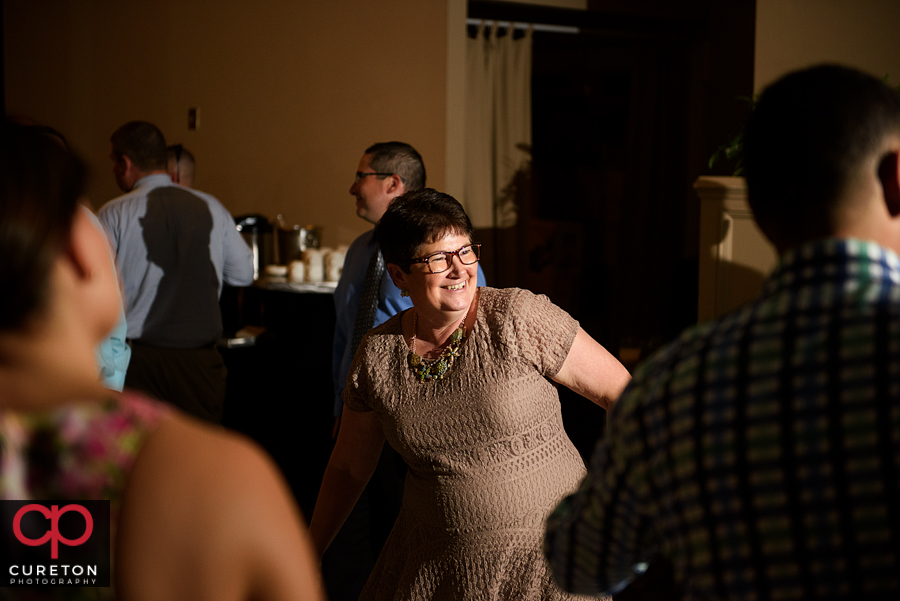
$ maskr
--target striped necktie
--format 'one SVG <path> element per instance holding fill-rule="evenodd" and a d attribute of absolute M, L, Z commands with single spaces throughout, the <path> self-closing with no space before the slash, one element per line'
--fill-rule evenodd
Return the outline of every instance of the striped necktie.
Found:
<path fill-rule="evenodd" d="M 369 263 L 356 317 L 351 346 L 351 350 L 355 354 L 361 340 L 367 331 L 373 328 L 378 301 L 378 295 L 385 268 L 380 248 L 376 247 Z"/>

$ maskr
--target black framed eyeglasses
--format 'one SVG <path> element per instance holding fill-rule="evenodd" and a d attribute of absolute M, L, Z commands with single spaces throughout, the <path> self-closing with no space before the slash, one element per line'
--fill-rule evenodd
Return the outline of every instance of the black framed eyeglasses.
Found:
<path fill-rule="evenodd" d="M 421 263 L 425 263 L 432 274 L 441 273 L 448 270 L 451 266 L 453 256 L 456 256 L 462 265 L 470 265 L 478 262 L 480 258 L 480 252 L 481 244 L 476 243 L 465 246 L 455 251 L 442 251 L 435 253 L 423 258 L 414 259 L 410 260 L 410 264 Z"/>
<path fill-rule="evenodd" d="M 355 182 L 358 183 L 362 178 L 373 175 L 381 177 L 386 177 L 391 176 L 396 174 L 392 173 L 371 172 L 355 172 Z M 401 176 L 400 178 L 403 183 L 406 184 L 406 179 Z"/>
<path fill-rule="evenodd" d="M 355 182 L 358 183 L 361 179 L 365 177 L 374 175 L 376 176 L 385 177 L 393 175 L 392 173 L 368 172 L 356 172 L 355 177 Z"/>

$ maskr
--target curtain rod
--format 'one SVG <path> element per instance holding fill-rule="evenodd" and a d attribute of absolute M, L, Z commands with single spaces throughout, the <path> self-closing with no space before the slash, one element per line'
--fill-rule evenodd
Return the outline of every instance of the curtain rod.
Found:
<path fill-rule="evenodd" d="M 512 25 L 515 29 L 525 30 L 530 26 L 536 31 L 559 33 L 576 34 L 580 33 L 580 28 L 572 26 L 565 26 L 545 24 L 532 24 L 520 22 L 514 22 Z M 496 26 L 502 28 L 509 28 L 511 24 L 510 21 L 499 21 L 470 18 L 466 18 L 466 26 L 477 26 L 483 23 L 488 26 Z"/>

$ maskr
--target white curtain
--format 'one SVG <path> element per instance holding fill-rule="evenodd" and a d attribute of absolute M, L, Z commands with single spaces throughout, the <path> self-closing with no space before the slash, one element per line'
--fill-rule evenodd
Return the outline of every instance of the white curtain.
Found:
<path fill-rule="evenodd" d="M 514 40 L 512 27 L 502 36 L 497 36 L 496 25 L 487 36 L 482 24 L 475 39 L 467 38 L 467 64 L 466 147 L 464 203 L 475 228 L 506 228 L 515 226 L 517 217 L 515 180 L 517 172 L 529 168 L 531 157 L 531 101 L 532 33 L 530 27 L 523 37 Z"/>

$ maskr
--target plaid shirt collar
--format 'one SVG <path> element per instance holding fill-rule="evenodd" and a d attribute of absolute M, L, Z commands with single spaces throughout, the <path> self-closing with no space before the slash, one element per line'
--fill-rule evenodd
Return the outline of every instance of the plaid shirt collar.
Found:
<path fill-rule="evenodd" d="M 893 251 L 874 242 L 851 238 L 830 238 L 806 244 L 787 251 L 782 255 L 776 268 L 768 278 L 763 290 L 763 297 L 773 296 L 790 288 L 831 283 L 852 282 L 859 284 L 888 279 L 894 284 L 900 285 L 900 257 Z"/>

